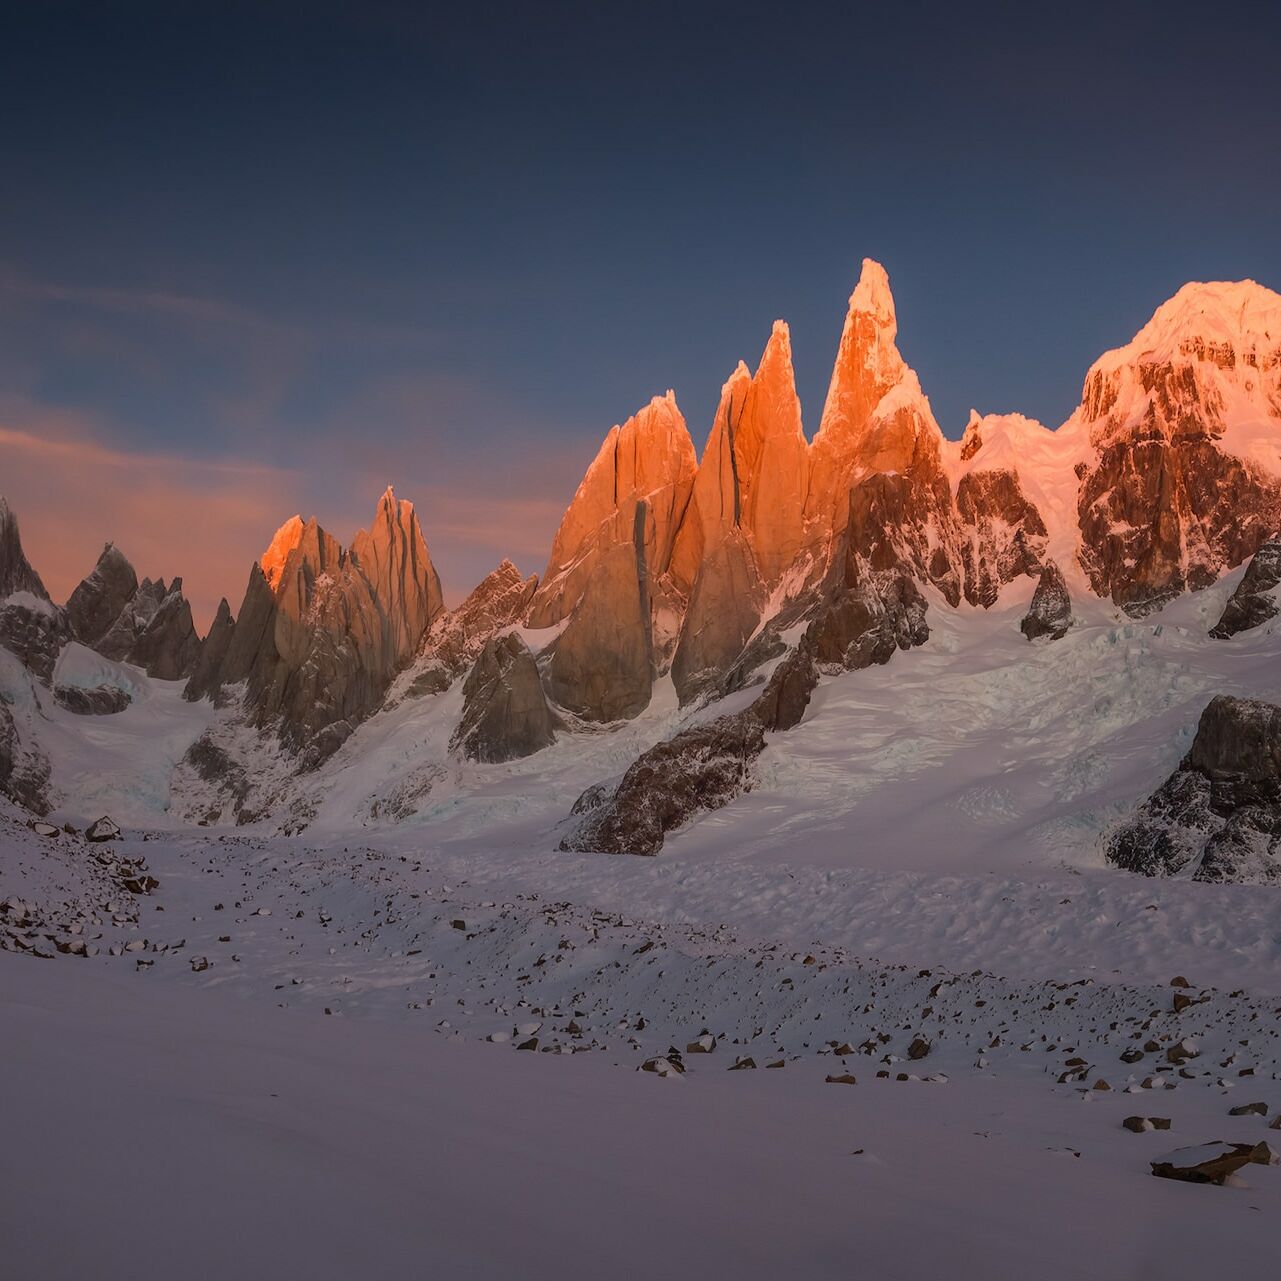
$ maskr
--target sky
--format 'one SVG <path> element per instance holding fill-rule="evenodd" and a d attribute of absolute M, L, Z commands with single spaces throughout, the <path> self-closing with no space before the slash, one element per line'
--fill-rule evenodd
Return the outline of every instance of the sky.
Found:
<path fill-rule="evenodd" d="M 251 563 L 287 516 L 313 514 L 344 542 L 367 520 L 387 483 L 416 504 L 448 598 L 456 601 L 503 556 L 541 572 L 559 517 L 607 429 L 671 386 L 701 450 L 722 383 L 741 357 L 754 367 L 776 316 L 789 321 L 807 431 L 816 428 L 849 294 L 864 255 L 886 264 L 897 301 L 900 342 L 948 436 L 959 436 L 970 410 L 1026 413 L 1055 427 L 1073 410 L 1089 363 L 1129 338 L 1185 280 L 1252 278 L 1281 289 L 1281 8 L 1261 5 L 593 4 L 63 3 L 47 0 L 6 15 L 0 46 L 0 488 L 19 516 L 28 553 L 56 599 L 64 598 L 111 538 L 150 576 L 181 574 L 201 623 L 225 593 L 237 607 Z"/>

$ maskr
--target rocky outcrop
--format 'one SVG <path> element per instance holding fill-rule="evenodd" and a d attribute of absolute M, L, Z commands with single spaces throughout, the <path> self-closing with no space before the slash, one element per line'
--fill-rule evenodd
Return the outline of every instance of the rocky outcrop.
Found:
<path fill-rule="evenodd" d="M 361 531 L 346 550 L 314 520 L 291 520 L 275 535 L 262 563 L 254 565 L 235 627 L 226 629 L 224 657 L 216 673 L 207 669 L 190 695 L 217 697 L 226 687 L 244 682 L 248 706 L 256 725 L 275 727 L 285 745 L 303 752 L 302 766 L 313 768 L 338 748 L 358 723 L 377 707 L 390 683 L 418 649 L 427 628 L 442 609 L 441 588 L 412 506 L 388 491 L 381 497 L 370 531 Z"/>
<path fill-rule="evenodd" d="M 1055 641 L 1065 636 L 1072 623 L 1071 599 L 1062 573 L 1054 562 L 1048 562 L 1042 570 L 1027 613 L 1020 623 L 1020 629 L 1030 642 L 1045 636 Z"/>
<path fill-rule="evenodd" d="M 1281 584 L 1281 542 L 1273 539 L 1262 544 L 1251 560 L 1244 575 L 1226 604 L 1221 617 L 1208 634 L 1217 639 L 1225 639 L 1260 626 L 1281 612 L 1275 589 Z"/>
<path fill-rule="evenodd" d="M 128 606 L 140 586 L 133 566 L 114 544 L 107 543 L 93 570 L 74 590 L 66 605 L 69 623 L 76 639 L 92 648 L 96 648 Z"/>
<path fill-rule="evenodd" d="M 164 680 L 181 680 L 190 676 L 196 667 L 202 645 L 195 629 L 189 604 L 183 595 L 181 578 L 175 578 L 166 590 L 163 580 L 157 585 L 159 601 L 124 657 L 127 661 L 143 668 L 150 676 Z"/>
<path fill-rule="evenodd" d="M 193 671 L 184 689 L 184 698 L 193 701 L 217 695 L 220 688 L 220 675 L 223 669 L 235 635 L 235 623 L 227 600 L 222 598 L 209 631 L 201 643 Z"/>
<path fill-rule="evenodd" d="M 549 674 L 552 697 L 584 719 L 605 720 L 634 716 L 647 705 L 653 676 L 668 665 L 691 584 L 673 570 L 673 546 L 691 496 L 696 467 L 693 444 L 670 391 L 624 424 L 611 430 L 578 490 L 558 530 L 546 573 L 530 605 L 526 623 L 532 629 L 548 628 L 570 619 L 554 644 Z"/>
<path fill-rule="evenodd" d="M 0 792 L 18 805 L 40 816 L 47 814 L 51 807 L 49 795 L 51 772 L 50 762 L 42 752 L 24 741 L 9 705 L 0 697 Z"/>
<path fill-rule="evenodd" d="M 471 760 L 490 763 L 503 762 L 528 756 L 552 744 L 555 738 L 555 720 L 543 692 L 534 656 L 518 636 L 511 634 L 488 640 L 463 685 L 464 709 L 450 746 Z"/>
<path fill-rule="evenodd" d="M 852 295 L 820 427 L 813 444 L 806 509 L 806 539 L 811 578 L 840 560 L 845 542 L 876 572 L 892 571 L 934 586 L 950 604 L 992 605 L 1004 584 L 1039 570 L 1048 532 L 1042 515 L 1024 492 L 1016 469 L 973 466 L 963 471 L 954 489 L 944 439 L 914 371 L 905 364 L 896 346 L 897 317 L 887 275 L 879 264 L 865 259 L 860 279 Z M 979 445 L 971 440 L 967 463 Z"/>
<path fill-rule="evenodd" d="M 54 688 L 54 697 L 57 703 L 67 710 L 79 715 L 109 715 L 118 713 L 126 709 L 131 701 L 128 692 L 114 685 L 102 685 L 89 688 L 59 685 Z"/>
<path fill-rule="evenodd" d="M 39 576 L 29 563 L 23 549 L 17 519 L 4 498 L 0 495 L 0 600 L 17 593 L 26 593 L 42 600 L 49 600 L 48 595 Z"/>
<path fill-rule="evenodd" d="M 582 816 L 570 834 L 561 841 L 561 850 L 652 855 L 660 850 L 666 833 L 685 824 L 698 813 L 724 806 L 751 786 L 754 761 L 764 747 L 764 728 L 753 716 L 725 716 L 687 729 L 641 755 L 627 770 L 614 792 L 606 797 L 595 790 L 584 794 L 574 811 Z"/>
<path fill-rule="evenodd" d="M 0 497 L 0 645 L 14 654 L 29 671 L 47 685 L 51 679 L 59 651 L 70 637 L 64 612 L 51 603 L 41 580 L 27 560 L 23 549 L 17 520 L 4 499 Z"/>
<path fill-rule="evenodd" d="M 522 620 L 537 588 L 538 576 L 523 577 L 511 560 L 504 559 L 499 566 L 483 579 L 456 609 L 439 614 L 427 630 L 422 646 L 422 656 L 441 666 L 450 678 L 467 670 L 476 660 L 491 638 Z"/>
<path fill-rule="evenodd" d="M 11 652 L 43 684 L 48 685 L 52 678 L 58 655 L 71 636 L 63 611 L 44 598 L 25 591 L 18 591 L 0 601 L 0 645 Z"/>
<path fill-rule="evenodd" d="M 1191 880 L 1266 883 L 1281 879 L 1281 708 L 1267 703 L 1219 695 L 1203 711 L 1191 749 L 1174 774 L 1138 809 L 1135 815 L 1107 836 L 1105 850 L 1108 860 L 1124 869 L 1150 876 L 1191 875 Z"/>
<path fill-rule="evenodd" d="M 749 541 L 737 527 L 718 539 L 704 558 L 691 595 L 671 669 L 672 678 L 681 703 L 685 704 L 718 682 L 742 653 L 760 622 L 766 594 Z"/>
<path fill-rule="evenodd" d="M 1186 590 L 1206 587 L 1227 570 L 1247 560 L 1281 525 L 1281 477 L 1277 475 L 1276 446 L 1266 447 L 1267 435 L 1281 429 L 1281 298 L 1251 281 L 1234 284 L 1188 284 L 1159 309 L 1131 343 L 1105 355 L 1087 373 L 1080 407 L 1068 425 L 1087 430 L 1093 458 L 1081 464 L 1078 509 L 1082 539 L 1081 560 L 1094 590 L 1139 617 Z"/>
<path fill-rule="evenodd" d="M 617 543 L 597 558 L 590 590 L 584 594 L 563 632 L 554 640 L 547 669 L 548 692 L 557 704 L 586 721 L 605 722 L 633 718 L 649 704 L 654 668 L 648 588 L 640 532 L 645 520 L 645 504 L 636 507 L 637 538 L 635 544 Z"/>

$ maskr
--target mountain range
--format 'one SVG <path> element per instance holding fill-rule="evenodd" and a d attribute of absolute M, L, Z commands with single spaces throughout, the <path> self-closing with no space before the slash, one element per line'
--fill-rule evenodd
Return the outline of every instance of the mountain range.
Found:
<path fill-rule="evenodd" d="M 1165 611 L 1185 596 L 1227 581 L 1262 551 L 1207 627 L 1207 646 L 1266 624 L 1281 570 L 1281 296 L 1252 281 L 1187 284 L 1162 305 L 1132 341 L 1102 355 L 1085 374 L 1080 404 L 1055 431 L 1018 414 L 973 414 L 958 441 L 945 439 L 917 376 L 898 351 L 895 304 L 885 269 L 866 259 L 850 300 L 820 424 L 811 441 L 804 430 L 786 324 L 776 321 L 754 371 L 741 362 L 724 384 L 715 418 L 700 452 L 670 390 L 606 433 L 557 530 L 542 578 L 524 577 L 508 560 L 448 609 L 417 512 L 388 487 L 367 528 L 345 546 L 312 519 L 293 516 L 276 533 L 250 570 L 238 609 L 224 600 L 204 637 L 198 637 L 181 584 L 139 578 L 120 548 L 110 545 L 63 606 L 52 602 L 23 551 L 16 517 L 0 500 L 0 789 L 34 813 L 76 813 L 96 795 L 119 794 L 120 769 L 94 755 L 101 727 L 154 695 L 164 704 L 164 776 L 148 803 L 154 815 L 212 824 L 267 824 L 285 831 L 304 831 L 322 808 L 309 779 L 331 778 L 430 719 L 442 747 L 351 811 L 363 823 L 430 819 L 430 799 L 456 761 L 475 764 L 463 787 L 470 796 L 485 791 L 486 768 L 554 753 L 565 740 L 587 745 L 596 777 L 561 816 L 553 837 L 566 850 L 653 853 L 701 812 L 724 807 L 756 786 L 759 757 L 801 721 L 823 716 L 814 691 L 847 674 L 936 643 L 941 619 L 987 618 L 1039 654 L 1089 621 L 1160 628 Z M 87 760 L 115 770 L 117 793 L 86 791 L 72 776 Z M 1270 854 L 1245 877 L 1270 879 Z"/>

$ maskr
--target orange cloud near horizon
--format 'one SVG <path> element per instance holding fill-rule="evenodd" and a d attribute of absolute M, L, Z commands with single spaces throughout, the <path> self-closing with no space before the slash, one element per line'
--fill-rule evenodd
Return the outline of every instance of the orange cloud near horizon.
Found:
<path fill-rule="evenodd" d="M 181 577 L 199 631 L 206 630 L 222 596 L 238 611 L 250 566 L 263 553 L 276 529 L 294 513 L 309 511 L 307 477 L 301 471 L 247 462 L 192 459 L 176 455 L 120 449 L 98 442 L 76 419 L 41 413 L 37 420 L 17 427 L 0 425 L 0 490 L 17 516 L 26 553 L 55 601 L 64 601 L 93 566 L 106 542 L 113 542 L 129 557 L 140 577 Z M 483 496 L 432 486 L 415 494 L 407 488 L 399 496 L 414 499 L 433 560 L 444 582 L 447 602 L 455 603 L 505 556 L 517 562 L 524 571 L 541 570 L 564 504 L 560 498 Z M 331 523 L 341 541 L 368 518 L 385 483 L 370 480 L 370 493 L 352 495 L 361 510 L 369 506 L 364 520 L 345 518 Z M 363 477 L 347 478 L 363 490 Z"/>

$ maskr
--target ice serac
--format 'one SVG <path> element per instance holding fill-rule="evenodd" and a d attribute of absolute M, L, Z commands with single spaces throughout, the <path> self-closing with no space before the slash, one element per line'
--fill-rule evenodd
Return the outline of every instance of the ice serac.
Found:
<path fill-rule="evenodd" d="M 1174 774 L 1125 822 L 1108 835 L 1104 849 L 1109 860 L 1127 870 L 1151 876 L 1189 876 L 1196 881 L 1267 883 L 1281 881 L 1281 707 L 1260 701 L 1219 695 L 1208 704 L 1201 715 L 1191 749 Z"/>
<path fill-rule="evenodd" d="M 501 637 L 493 637 L 485 644 L 463 686 L 464 709 L 451 745 L 469 759 L 492 764 L 526 757 L 552 744 L 555 738 L 555 718 L 544 695 L 535 658 L 520 637 L 510 633 Z"/>
<path fill-rule="evenodd" d="M 1038 571 L 1046 535 L 1045 521 L 1025 493 L 1015 471 L 971 466 L 977 445 L 970 450 L 955 490 L 952 481 L 955 464 L 915 373 L 905 364 L 896 346 L 897 316 L 886 273 L 879 264 L 865 259 L 860 280 L 853 292 L 820 426 L 810 456 L 805 539 L 813 577 L 823 574 L 839 556 L 848 530 L 849 544 L 876 572 L 896 571 L 936 587 L 951 605 L 962 600 L 989 607 L 1006 581 Z"/>
<path fill-rule="evenodd" d="M 653 675 L 667 667 L 691 584 L 673 569 L 673 555 L 677 534 L 689 503 L 696 470 L 694 447 L 671 392 L 655 400 L 621 427 L 613 427 L 586 474 L 558 529 L 547 571 L 531 602 L 526 623 L 532 629 L 548 628 L 569 620 L 552 643 L 548 669 L 549 691 L 558 703 L 588 721 L 634 716 L 648 704 Z"/>
<path fill-rule="evenodd" d="M 135 570 L 125 555 L 112 543 L 107 543 L 89 575 L 74 589 L 66 605 L 69 622 L 76 637 L 81 643 L 93 648 L 101 641 L 124 610 L 138 589 L 138 581 Z"/>
<path fill-rule="evenodd" d="M 304 765 L 314 766 L 331 754 L 380 702 L 392 679 L 418 649 L 426 629 L 442 608 L 439 582 L 411 504 L 397 502 L 389 489 L 380 501 L 370 530 L 358 533 L 347 551 L 314 520 L 286 522 L 266 553 L 267 567 L 260 561 L 252 568 L 246 595 L 217 673 L 205 672 L 189 694 L 216 697 L 223 688 L 243 681 L 256 724 L 275 727 L 286 745 L 304 751 Z"/>
<path fill-rule="evenodd" d="M 1251 281 L 1187 284 L 1157 311 L 1132 342 L 1101 357 L 1087 374 L 1080 406 L 1070 421 L 1087 432 L 1093 456 L 1082 467 L 1078 499 L 1082 564 L 1096 593 L 1107 596 L 1135 616 L 1151 611 L 1185 590 L 1204 588 L 1224 572 L 1248 559 L 1281 523 L 1281 296 Z"/>

